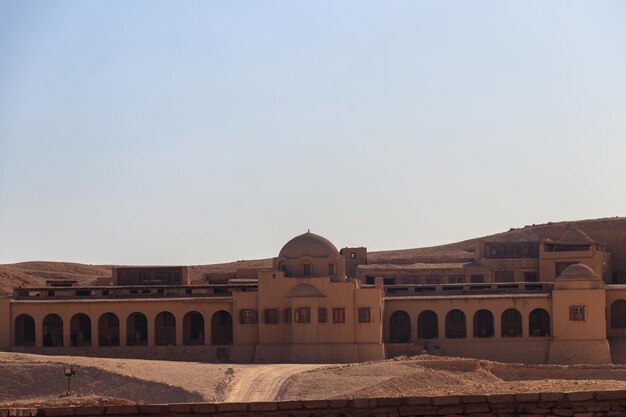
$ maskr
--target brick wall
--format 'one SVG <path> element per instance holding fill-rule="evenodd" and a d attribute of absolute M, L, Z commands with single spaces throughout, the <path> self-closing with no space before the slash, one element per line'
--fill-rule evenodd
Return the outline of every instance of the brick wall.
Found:
<path fill-rule="evenodd" d="M 626 417 L 626 391 L 590 391 L 588 392 L 503 394 L 426 397 L 354 399 L 243 403 L 199 403 L 108 406 L 6 409 L 0 409 L 0 417 L 12 416 L 50 417 L 107 415 L 114 416 L 161 417 L 183 417 L 203 416 L 226 417 L 363 417 L 367 416 L 380 417 L 442 416 L 453 417 L 461 416 L 474 417 L 554 417 Z"/>

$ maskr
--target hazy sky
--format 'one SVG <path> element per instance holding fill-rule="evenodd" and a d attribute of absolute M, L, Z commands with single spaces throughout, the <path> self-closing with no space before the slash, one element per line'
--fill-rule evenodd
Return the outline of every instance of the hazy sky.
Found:
<path fill-rule="evenodd" d="M 0 2 L 0 261 L 57 260 L 92 263 L 197 264 L 275 256 L 286 241 L 310 228 L 341 246 L 360 245 L 376 250 L 436 245 L 542 222 L 626 215 L 626 1 L 307 1 L 4 1 Z"/>

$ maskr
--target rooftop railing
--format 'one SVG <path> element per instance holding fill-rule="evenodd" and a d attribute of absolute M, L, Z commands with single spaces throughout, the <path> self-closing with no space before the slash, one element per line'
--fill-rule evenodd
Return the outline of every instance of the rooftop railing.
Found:
<path fill-rule="evenodd" d="M 452 284 L 422 284 L 400 285 L 388 285 L 384 286 L 385 296 L 396 296 L 400 297 L 405 296 L 458 295 L 502 294 L 541 293 L 550 293 L 554 287 L 554 283 L 548 282 L 524 282 L 502 283 L 495 282 L 491 283 L 474 283 Z"/>
<path fill-rule="evenodd" d="M 88 300 L 93 299 L 140 299 L 175 298 L 230 297 L 234 291 L 256 291 L 259 286 L 255 283 L 239 283 L 237 284 L 213 284 L 209 285 L 175 286 L 154 285 L 148 286 L 106 286 L 84 287 L 52 287 L 18 288 L 13 293 L 12 298 L 20 300 L 31 299 L 51 300 L 58 299 Z"/>

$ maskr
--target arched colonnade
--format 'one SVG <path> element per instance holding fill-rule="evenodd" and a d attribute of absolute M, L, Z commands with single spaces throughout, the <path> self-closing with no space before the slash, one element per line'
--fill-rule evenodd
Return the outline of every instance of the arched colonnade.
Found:
<path fill-rule="evenodd" d="M 110 311 L 96 316 L 85 313 L 77 313 L 65 318 L 55 313 L 48 314 L 38 321 L 31 315 L 27 313 L 18 314 L 14 319 L 13 334 L 13 346 L 72 347 L 146 346 L 151 345 L 233 345 L 233 322 L 231 313 L 224 310 L 218 310 L 209 315 L 193 310 L 177 316 L 169 311 L 161 311 L 152 318 L 140 311 L 124 315 Z"/>
<path fill-rule="evenodd" d="M 528 315 L 526 321 L 518 309 L 510 308 L 498 313 L 500 319 L 496 322 L 494 314 L 490 309 L 483 308 L 476 311 L 470 316 L 460 309 L 450 309 L 442 318 L 433 310 L 423 310 L 414 318 L 404 310 L 398 308 L 390 314 L 385 334 L 387 343 L 407 343 L 417 340 L 435 339 L 444 338 L 448 339 L 508 337 L 550 337 L 551 329 L 550 313 L 542 308 L 534 308 Z M 625 324 L 626 322 L 626 300 L 624 304 Z"/>

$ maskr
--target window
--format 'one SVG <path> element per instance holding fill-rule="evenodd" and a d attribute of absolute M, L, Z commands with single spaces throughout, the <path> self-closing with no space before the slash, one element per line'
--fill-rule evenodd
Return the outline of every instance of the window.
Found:
<path fill-rule="evenodd" d="M 465 279 L 466 278 L 462 275 L 452 275 L 448 277 L 448 283 L 453 284 L 455 284 L 464 283 Z"/>
<path fill-rule="evenodd" d="M 352 259 L 356 259 L 356 254 L 355 252 L 351 252 L 350 254 L 350 258 Z"/>
<path fill-rule="evenodd" d="M 452 310 L 450 313 L 450 318 L 452 323 L 456 323 L 456 324 L 460 323 L 464 323 L 465 319 L 463 312 L 459 310 Z"/>
<path fill-rule="evenodd" d="M 483 283 L 484 281 L 484 275 L 471 275 L 470 278 L 470 282 L 473 283 Z"/>
<path fill-rule="evenodd" d="M 335 264 L 331 263 L 329 264 L 328 265 L 328 271 L 329 275 L 335 275 Z"/>
<path fill-rule="evenodd" d="M 172 327 L 176 325 L 175 320 L 174 314 L 168 313 L 167 312 L 163 314 L 163 318 L 164 326 L 167 326 Z"/>
<path fill-rule="evenodd" d="M 288 308 L 284 309 L 284 322 L 287 323 L 291 323 L 292 321 L 292 312 L 291 308 Z"/>
<path fill-rule="evenodd" d="M 512 323 L 517 321 L 517 311 L 514 309 L 508 309 L 504 312 L 503 317 L 503 321 L 506 323 Z"/>
<path fill-rule="evenodd" d="M 514 282 L 514 272 L 512 271 L 495 271 L 495 281 L 498 282 Z"/>
<path fill-rule="evenodd" d="M 327 323 L 327 309 L 325 308 L 318 308 L 318 322 L 321 323 Z"/>
<path fill-rule="evenodd" d="M 359 307 L 358 310 L 358 319 L 359 323 L 369 323 L 371 322 L 370 309 L 369 307 Z"/>
<path fill-rule="evenodd" d="M 244 309 L 240 310 L 240 324 L 256 324 L 257 322 L 257 314 L 256 310 L 250 309 Z"/>
<path fill-rule="evenodd" d="M 277 309 L 265 309 L 264 313 L 265 323 L 268 324 L 278 324 L 279 322 L 279 310 Z"/>
<path fill-rule="evenodd" d="M 310 323 L 311 321 L 311 309 L 307 307 L 300 307 L 302 308 L 297 308 L 295 311 L 295 322 L 298 323 Z"/>
<path fill-rule="evenodd" d="M 343 308 L 333 308 L 333 323 L 345 323 L 345 309 Z"/>
<path fill-rule="evenodd" d="M 485 244 L 485 254 L 487 258 L 505 259 L 528 258 L 537 258 L 539 250 L 539 243 L 514 243 L 512 244 Z"/>
<path fill-rule="evenodd" d="M 312 275 L 311 274 L 311 264 L 307 263 L 303 264 L 303 275 L 308 276 Z"/>
<path fill-rule="evenodd" d="M 570 321 L 585 321 L 585 307 L 583 306 L 570 306 L 569 311 Z"/>
<path fill-rule="evenodd" d="M 525 271 L 524 274 L 524 281 L 527 282 L 537 282 L 539 281 L 538 272 L 536 271 Z"/>
<path fill-rule="evenodd" d="M 375 277 L 373 276 L 366 276 L 366 284 L 369 285 L 375 285 Z"/>
<path fill-rule="evenodd" d="M 425 283 L 428 284 L 440 284 L 441 282 L 441 277 L 439 276 L 426 276 Z"/>

